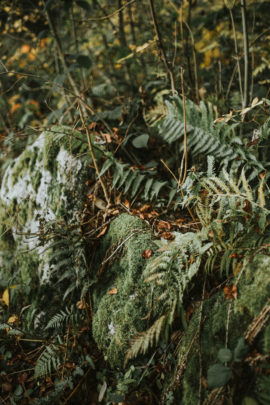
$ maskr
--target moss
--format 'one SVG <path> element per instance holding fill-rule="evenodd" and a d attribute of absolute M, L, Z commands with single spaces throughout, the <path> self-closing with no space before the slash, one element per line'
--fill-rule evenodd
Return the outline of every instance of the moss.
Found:
<path fill-rule="evenodd" d="M 39 171 L 35 174 L 36 175 L 31 177 L 31 183 L 35 192 L 37 193 L 39 187 L 41 182 L 42 176 L 42 175 L 41 171 Z"/>
<path fill-rule="evenodd" d="M 38 154 L 38 148 L 33 149 L 35 150 L 26 149 L 18 159 L 12 171 L 12 185 L 16 184 L 17 181 L 20 176 L 21 178 L 26 174 L 29 169 L 30 173 L 34 171 L 37 158 Z"/>
<path fill-rule="evenodd" d="M 205 301 L 203 308 L 203 315 L 206 319 L 202 326 L 200 337 L 200 343 L 196 340 L 187 358 L 187 366 L 183 376 L 182 385 L 183 405 L 188 405 L 192 403 L 197 403 L 197 395 L 199 388 L 200 375 L 199 372 L 199 343 L 202 360 L 202 367 L 203 375 L 206 379 L 208 367 L 218 362 L 217 355 L 219 349 L 225 346 L 226 326 L 228 310 L 230 300 L 226 299 L 223 293 L 219 293 Z M 246 267 L 238 286 L 238 294 L 239 298 L 233 302 L 232 310 L 230 315 L 228 347 L 233 351 L 239 338 L 244 336 L 245 332 L 252 321 L 256 317 L 267 302 L 269 296 L 270 280 L 269 274 L 270 270 L 270 257 L 265 255 L 257 255 Z M 180 364 L 188 350 L 190 343 L 198 328 L 199 309 L 192 319 L 181 341 L 178 361 Z M 264 332 L 260 344 L 264 346 L 258 349 L 269 349 L 269 334 L 270 330 L 268 326 Z M 203 394 L 207 396 L 207 391 L 203 389 Z M 241 389 L 245 390 L 244 385 Z"/>
<path fill-rule="evenodd" d="M 48 170 L 51 172 L 55 171 L 54 170 L 55 164 L 55 160 L 58 153 L 59 153 L 60 147 L 59 141 L 55 141 L 55 133 L 49 131 L 45 131 L 47 132 L 44 132 L 44 138 L 45 138 L 43 150 L 43 159 L 44 169 Z"/>
<path fill-rule="evenodd" d="M 118 367 L 122 367 L 126 351 L 129 345 L 130 339 L 139 332 L 145 330 L 148 326 L 147 321 L 143 319 L 149 311 L 148 300 L 148 295 L 151 294 L 148 287 L 144 282 L 144 278 L 142 274 L 146 261 L 142 256 L 143 251 L 150 248 L 155 251 L 156 247 L 153 241 L 151 233 L 140 219 L 131 216 L 127 214 L 123 214 L 112 222 L 109 231 L 102 241 L 100 249 L 100 256 L 104 257 L 109 247 L 112 247 L 116 243 L 120 244 L 126 239 L 125 247 L 121 254 L 115 257 L 114 263 L 107 268 L 102 275 L 101 285 L 96 287 L 94 303 L 93 335 L 99 347 L 103 352 L 112 366 Z M 115 288 L 118 290 L 116 294 L 108 293 Z"/>

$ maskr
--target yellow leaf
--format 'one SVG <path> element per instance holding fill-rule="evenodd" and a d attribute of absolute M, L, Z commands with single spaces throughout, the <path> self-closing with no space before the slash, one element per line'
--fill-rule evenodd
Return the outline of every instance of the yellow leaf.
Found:
<path fill-rule="evenodd" d="M 2 296 L 1 300 L 5 303 L 8 308 L 9 306 L 9 292 L 8 288 L 6 289 L 5 290 Z"/>
<path fill-rule="evenodd" d="M 9 316 L 8 323 L 14 323 L 18 320 L 18 316 L 16 315 L 12 315 L 10 318 Z"/>

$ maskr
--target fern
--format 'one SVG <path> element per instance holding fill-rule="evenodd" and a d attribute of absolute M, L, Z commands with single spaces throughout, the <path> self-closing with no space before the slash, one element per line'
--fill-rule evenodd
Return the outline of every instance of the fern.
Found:
<path fill-rule="evenodd" d="M 235 170 L 245 165 L 246 170 L 250 170 L 250 179 L 254 178 L 258 174 L 265 169 L 259 160 L 250 152 L 243 149 L 243 142 L 236 134 L 238 123 L 231 124 L 223 122 L 215 123 L 213 107 L 210 103 L 206 104 L 202 101 L 199 107 L 190 100 L 186 100 L 187 137 L 188 147 L 192 156 L 195 157 L 200 154 L 204 154 L 205 156 L 212 155 L 219 164 L 219 168 Z M 177 96 L 173 98 L 173 102 L 166 102 L 168 113 L 166 117 L 159 122 L 158 127 L 159 133 L 162 138 L 170 144 L 181 141 L 180 150 L 183 150 L 184 125 L 182 100 Z"/>
<path fill-rule="evenodd" d="M 253 192 L 243 169 L 239 178 L 232 178 L 224 169 L 221 177 L 213 176 L 199 179 L 202 188 L 202 192 L 196 196 L 195 211 L 203 227 L 202 232 L 205 236 L 210 235 L 213 239 L 213 246 L 207 253 L 208 257 L 205 263 L 205 267 L 207 271 L 213 271 L 215 265 L 219 267 L 221 273 L 225 272 L 227 277 L 231 268 L 236 268 L 239 262 L 235 257 L 243 255 L 248 251 L 262 243 L 264 232 L 268 224 L 267 219 L 269 216 L 270 212 L 266 207 L 266 203 L 263 188 L 263 178 L 258 187 L 258 193 Z"/>
<path fill-rule="evenodd" d="M 183 301 L 184 294 L 190 285 L 192 279 L 198 272 L 203 255 L 212 247 L 212 242 L 203 244 L 203 239 L 200 233 L 196 234 L 192 233 L 176 234 L 175 240 L 164 246 L 159 251 L 160 255 L 150 260 L 145 270 L 146 282 L 151 283 L 155 300 L 153 311 L 155 313 L 162 314 L 149 329 L 135 337 L 131 343 L 131 346 L 127 352 L 126 358 L 126 362 L 139 354 L 144 354 L 154 343 L 158 343 L 162 330 L 168 328 L 173 322 L 176 310 L 180 314 Z"/>
<path fill-rule="evenodd" d="M 149 348 L 149 347 L 153 347 L 154 343 L 158 343 L 162 328 L 166 319 L 166 315 L 164 315 L 155 321 L 155 322 L 147 331 L 143 332 L 136 336 L 132 342 L 131 346 L 126 353 L 125 364 L 131 359 L 138 356 L 138 354 L 145 354 Z"/>
<path fill-rule="evenodd" d="M 67 307 L 64 312 L 64 310 L 62 310 L 58 313 L 52 317 L 45 328 L 45 330 L 47 329 L 54 328 L 58 328 L 62 327 L 67 324 L 70 320 L 71 320 L 73 324 L 75 319 L 76 321 L 76 314 L 75 316 L 72 312 L 72 307 L 70 311 Z"/>
<path fill-rule="evenodd" d="M 141 197 L 145 200 L 149 200 L 151 201 L 159 196 L 161 190 L 165 187 L 169 187 L 169 182 L 156 179 L 156 172 L 151 170 L 145 169 L 140 170 L 132 168 L 129 164 L 120 162 L 111 154 L 107 154 L 107 159 L 104 164 L 99 175 L 102 176 L 111 168 L 113 172 L 112 188 L 123 189 L 124 194 L 130 193 L 131 198 L 135 197 L 138 193 L 140 189 L 144 191 Z"/>
<path fill-rule="evenodd" d="M 60 366 L 61 362 L 58 351 L 56 346 L 51 344 L 51 345 L 46 346 L 46 347 L 39 358 L 35 367 L 34 373 L 34 377 L 37 378 L 47 375 L 51 375 L 51 374 L 53 370 L 57 371 L 59 366 Z"/>

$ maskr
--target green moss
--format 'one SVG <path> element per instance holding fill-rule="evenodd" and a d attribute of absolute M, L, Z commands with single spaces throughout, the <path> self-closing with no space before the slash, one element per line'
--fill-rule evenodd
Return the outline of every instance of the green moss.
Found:
<path fill-rule="evenodd" d="M 56 134 L 52 132 L 48 131 L 44 132 L 44 138 L 45 138 L 43 150 L 43 159 L 44 169 L 48 170 L 53 173 L 55 165 L 55 160 L 58 153 L 59 153 L 60 147 L 59 141 L 55 141 Z"/>
<path fill-rule="evenodd" d="M 30 173 L 34 171 L 37 158 L 38 154 L 38 148 L 33 149 L 35 150 L 30 150 L 28 149 L 24 151 L 17 161 L 12 171 L 12 185 L 16 184 L 20 176 L 22 178 L 27 172 L 29 169 Z"/>
<path fill-rule="evenodd" d="M 42 175 L 41 171 L 39 171 L 35 174 L 36 175 L 31 177 L 31 181 L 34 191 L 37 193 L 39 187 L 41 182 L 42 176 Z"/>
<path fill-rule="evenodd" d="M 55 160 L 57 155 L 59 152 L 61 147 L 74 156 L 83 154 L 87 156 L 89 161 L 91 161 L 88 143 L 86 135 L 83 134 L 67 126 L 53 126 L 50 131 L 46 131 L 44 134 L 45 136 L 45 140 L 43 152 L 44 156 L 44 168 L 54 173 Z M 94 152 L 97 160 L 99 160 L 103 154 L 101 146 L 94 148 Z M 93 135 L 91 135 L 91 139 L 94 145 L 95 139 Z"/>
<path fill-rule="evenodd" d="M 197 403 L 197 395 L 199 388 L 200 375 L 199 352 L 199 346 L 202 358 L 202 369 L 203 375 L 206 379 L 208 367 L 218 362 L 217 355 L 219 349 L 225 347 L 226 326 L 228 311 L 230 300 L 226 299 L 222 291 L 204 302 L 203 315 L 206 319 L 202 326 L 200 337 L 200 341 L 195 341 L 191 350 L 187 358 L 187 366 L 182 381 L 182 385 L 183 405 L 188 405 L 192 403 Z M 265 255 L 257 255 L 246 267 L 241 277 L 238 287 L 238 294 L 239 298 L 233 301 L 232 309 L 230 314 L 228 347 L 233 351 L 239 338 L 243 337 L 249 325 L 258 314 L 267 302 L 269 296 L 270 282 L 270 257 Z M 179 364 L 182 362 L 188 352 L 190 343 L 198 330 L 199 309 L 192 319 L 181 341 L 178 360 Z M 270 328 L 266 327 L 260 345 L 260 350 L 269 348 L 269 336 Z M 203 394 L 207 396 L 207 391 L 203 389 Z"/>
<path fill-rule="evenodd" d="M 100 255 L 104 258 L 108 248 L 115 246 L 115 250 L 119 244 L 126 240 L 124 249 L 119 255 L 115 255 L 114 262 L 103 272 L 100 284 L 96 287 L 94 303 L 93 334 L 98 345 L 108 359 L 109 363 L 113 366 L 122 367 L 126 351 L 129 346 L 130 339 L 139 332 L 148 328 L 147 320 L 143 320 L 149 310 L 148 300 L 151 292 L 146 284 L 142 275 L 146 262 L 142 255 L 145 249 L 149 249 L 155 250 L 156 246 L 153 241 L 151 233 L 140 219 L 131 216 L 127 214 L 123 214 L 113 221 L 107 234 L 102 241 L 100 249 Z M 108 293 L 115 288 L 118 290 L 116 294 Z"/>

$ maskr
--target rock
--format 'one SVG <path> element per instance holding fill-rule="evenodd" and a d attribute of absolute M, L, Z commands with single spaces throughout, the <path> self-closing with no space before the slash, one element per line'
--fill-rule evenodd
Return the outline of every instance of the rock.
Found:
<path fill-rule="evenodd" d="M 85 195 L 85 182 L 89 177 L 88 160 L 85 153 L 83 157 L 77 158 L 77 154 L 87 151 L 87 144 L 83 136 L 78 132 L 74 133 L 67 127 L 54 127 L 49 131 L 44 131 L 31 146 L 27 147 L 24 152 L 11 162 L 4 172 L 0 192 L 0 251 L 2 266 L 6 267 L 11 260 L 7 260 L 8 256 L 19 256 L 24 255 L 24 260 L 20 259 L 22 279 L 25 280 L 29 274 L 37 274 L 40 280 L 44 281 L 50 279 L 50 267 L 46 255 L 42 253 L 46 247 L 41 241 L 44 224 L 62 221 L 66 226 L 77 221 L 83 206 Z M 28 274 L 24 274 L 24 268 Z"/>

